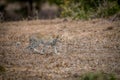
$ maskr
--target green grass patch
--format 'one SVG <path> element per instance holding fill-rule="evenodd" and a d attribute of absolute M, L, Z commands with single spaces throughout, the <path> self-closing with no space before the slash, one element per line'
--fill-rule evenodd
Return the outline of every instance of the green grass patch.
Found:
<path fill-rule="evenodd" d="M 4 73 L 6 70 L 4 67 L 0 65 L 0 74 Z"/>
<path fill-rule="evenodd" d="M 96 73 L 90 72 L 85 74 L 84 74 L 77 80 L 117 80 L 115 76 L 116 75 L 104 73 Z"/>

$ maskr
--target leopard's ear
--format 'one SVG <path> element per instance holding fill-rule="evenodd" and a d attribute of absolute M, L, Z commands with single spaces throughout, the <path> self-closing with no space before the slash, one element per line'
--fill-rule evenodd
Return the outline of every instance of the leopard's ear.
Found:
<path fill-rule="evenodd" d="M 56 38 L 59 38 L 61 36 L 57 35 Z"/>
<path fill-rule="evenodd" d="M 52 38 L 59 38 L 59 35 L 54 34 L 53 33 Z"/>

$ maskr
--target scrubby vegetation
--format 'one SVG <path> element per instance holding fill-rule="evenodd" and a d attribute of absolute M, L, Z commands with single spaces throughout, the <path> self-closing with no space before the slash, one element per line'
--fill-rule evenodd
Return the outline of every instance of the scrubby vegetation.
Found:
<path fill-rule="evenodd" d="M 61 15 L 64 17 L 72 17 L 74 19 L 82 19 L 97 18 L 106 18 L 115 14 L 119 12 L 120 10 L 120 8 L 117 2 L 117 0 L 67 0 L 63 2 L 65 3 L 61 5 L 61 6 L 63 10 Z"/>

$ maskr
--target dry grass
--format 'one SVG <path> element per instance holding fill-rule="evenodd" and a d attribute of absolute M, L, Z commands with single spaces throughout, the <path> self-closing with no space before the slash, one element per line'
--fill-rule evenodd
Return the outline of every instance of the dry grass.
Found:
<path fill-rule="evenodd" d="M 118 22 L 110 22 L 106 20 L 100 19 L 93 20 L 89 21 L 75 21 L 69 20 L 65 22 L 62 20 L 57 19 L 55 20 L 46 20 L 26 21 L 14 22 L 0 23 L 0 65 L 4 65 L 6 70 L 5 74 L 1 75 L 0 79 L 9 80 L 75 80 L 76 78 L 76 74 L 79 76 L 84 73 L 89 72 L 99 72 L 111 73 L 115 74 L 119 79 L 120 75 L 120 23 Z M 22 51 L 27 46 L 28 42 L 30 36 L 37 36 L 38 38 L 42 38 L 47 39 L 54 35 L 58 35 L 62 36 L 64 51 L 59 55 L 54 54 L 54 53 L 42 55 Z M 20 48 L 16 48 L 15 45 L 16 42 L 21 42 L 22 46 Z"/>

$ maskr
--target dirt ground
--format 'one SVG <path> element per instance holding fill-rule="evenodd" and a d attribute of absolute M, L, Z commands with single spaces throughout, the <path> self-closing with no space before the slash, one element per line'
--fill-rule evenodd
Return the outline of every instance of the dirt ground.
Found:
<path fill-rule="evenodd" d="M 97 19 L 85 21 L 80 20 L 76 21 L 72 20 L 55 19 L 53 20 L 40 20 L 28 21 L 10 22 L 0 23 L 0 65 L 4 66 L 6 70 L 6 72 L 5 73 L 0 75 L 0 80 L 75 80 L 83 74 L 89 72 L 98 72 L 111 73 L 116 75 L 118 79 L 119 80 L 120 78 L 120 23 L 119 21 L 113 22 L 103 19 Z M 58 54 L 54 54 L 54 52 L 50 52 L 50 54 L 45 53 L 47 54 L 42 55 L 37 53 L 25 52 L 24 49 L 28 44 L 30 35 L 31 36 L 35 36 L 39 38 L 43 38 L 47 39 L 52 36 L 56 36 L 57 35 L 62 36 L 62 50 L 58 56 Z M 21 46 L 17 49 L 16 44 L 17 42 L 21 42 Z"/>

